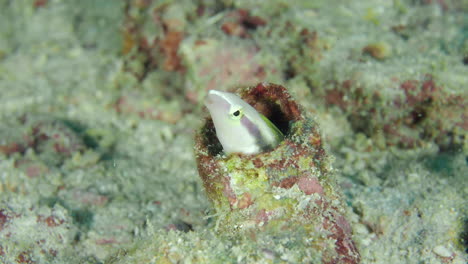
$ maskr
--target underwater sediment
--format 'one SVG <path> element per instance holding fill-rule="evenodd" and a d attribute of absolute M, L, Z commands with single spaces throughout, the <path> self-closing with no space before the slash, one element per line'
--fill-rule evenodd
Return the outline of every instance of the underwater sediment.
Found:
<path fill-rule="evenodd" d="M 262 233 L 272 234 L 278 237 L 291 236 L 302 236 L 302 246 L 309 247 L 312 255 L 319 256 L 323 263 L 359 263 L 360 257 L 358 250 L 352 239 L 352 231 L 345 217 L 346 211 L 333 171 L 330 158 L 324 149 L 318 126 L 301 108 L 281 85 L 261 83 L 255 86 L 238 90 L 239 96 L 274 123 L 285 134 L 285 139 L 273 150 L 253 155 L 237 154 L 224 155 L 217 137 L 211 118 L 207 117 L 205 124 L 197 135 L 195 149 L 199 173 L 204 185 L 207 195 L 214 205 L 218 219 L 217 225 L 219 232 L 233 236 L 247 236 L 254 239 Z"/>

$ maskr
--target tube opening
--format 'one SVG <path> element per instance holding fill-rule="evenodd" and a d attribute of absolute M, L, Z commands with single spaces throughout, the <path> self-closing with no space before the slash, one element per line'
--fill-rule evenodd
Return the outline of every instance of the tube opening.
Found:
<path fill-rule="evenodd" d="M 239 89 L 238 92 L 241 98 L 251 105 L 260 113 L 270 120 L 283 134 L 286 138 L 290 137 L 292 123 L 301 119 L 301 112 L 298 106 L 283 86 L 272 84 L 259 83 L 257 86 Z M 213 122 L 211 118 L 207 117 L 205 124 L 201 131 L 203 144 L 207 150 L 210 156 L 215 156 L 223 152 L 222 146 L 217 137 Z"/>

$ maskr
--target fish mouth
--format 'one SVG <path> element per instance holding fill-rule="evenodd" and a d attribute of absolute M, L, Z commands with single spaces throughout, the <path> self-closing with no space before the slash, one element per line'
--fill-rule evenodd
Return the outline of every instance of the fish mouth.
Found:
<path fill-rule="evenodd" d="M 214 105 L 216 97 L 217 96 L 211 93 L 209 93 L 206 97 L 204 101 L 204 105 L 209 108 L 210 106 Z"/>
<path fill-rule="evenodd" d="M 214 90 L 210 90 L 204 101 L 204 105 L 210 110 L 221 110 L 229 109 L 230 105 L 228 101 L 222 96 L 222 92 L 221 92 Z"/>

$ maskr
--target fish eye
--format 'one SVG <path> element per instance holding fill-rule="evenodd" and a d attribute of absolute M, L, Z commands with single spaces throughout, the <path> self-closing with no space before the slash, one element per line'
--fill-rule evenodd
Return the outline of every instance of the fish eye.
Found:
<path fill-rule="evenodd" d="M 243 115 L 243 109 L 240 107 L 233 107 L 230 112 L 230 114 L 229 114 L 231 119 L 235 120 L 239 120 Z"/>

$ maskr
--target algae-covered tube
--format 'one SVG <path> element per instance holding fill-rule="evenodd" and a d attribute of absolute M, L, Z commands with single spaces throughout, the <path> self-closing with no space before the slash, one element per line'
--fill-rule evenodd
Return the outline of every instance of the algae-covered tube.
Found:
<path fill-rule="evenodd" d="M 359 263 L 360 255 L 352 239 L 352 234 L 350 226 L 345 218 L 345 209 L 334 174 L 331 168 L 330 159 L 323 147 L 317 123 L 312 120 L 295 101 L 284 87 L 273 84 L 261 83 L 256 86 L 238 89 L 236 93 L 243 101 L 252 106 L 273 129 L 271 133 L 265 128 L 245 129 L 246 133 L 254 131 L 255 133 L 247 135 L 241 130 L 231 134 L 252 143 L 266 141 L 256 138 L 263 134 L 272 139 L 266 148 L 253 148 L 260 151 L 226 151 L 222 148 L 228 144 L 219 141 L 224 135 L 216 135 L 230 129 L 220 129 L 218 120 L 213 124 L 213 109 L 210 110 L 211 115 L 207 116 L 204 125 L 196 135 L 195 150 L 199 174 L 202 179 L 207 196 L 212 202 L 218 216 L 218 230 L 226 234 L 250 235 L 262 232 L 274 235 L 292 235 L 298 232 L 307 236 L 306 245 L 313 254 L 319 253 L 323 263 Z M 236 108 L 243 103 L 236 103 L 234 109 L 230 105 L 230 110 L 237 120 L 238 113 Z"/>

